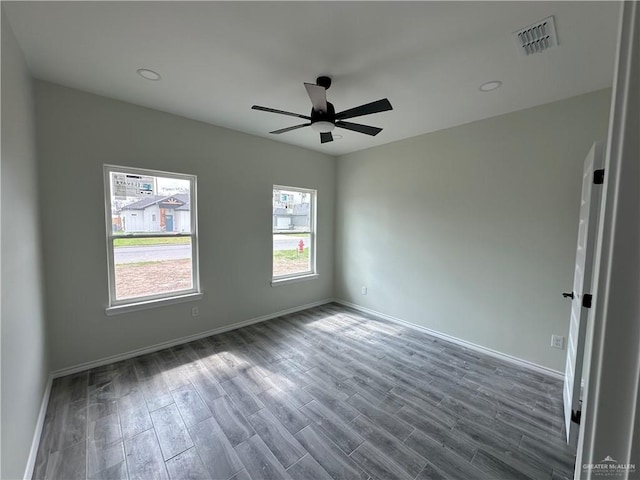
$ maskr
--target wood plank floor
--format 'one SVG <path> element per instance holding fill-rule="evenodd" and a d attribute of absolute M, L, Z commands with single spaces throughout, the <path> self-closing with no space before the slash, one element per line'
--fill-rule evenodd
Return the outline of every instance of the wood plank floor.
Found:
<path fill-rule="evenodd" d="M 431 337 L 417 330 L 375 319 L 334 303 L 55 380 L 36 461 L 34 479 L 196 479 L 233 480 L 454 479 L 550 479 L 573 478 L 574 455 L 563 441 L 561 382 Z"/>

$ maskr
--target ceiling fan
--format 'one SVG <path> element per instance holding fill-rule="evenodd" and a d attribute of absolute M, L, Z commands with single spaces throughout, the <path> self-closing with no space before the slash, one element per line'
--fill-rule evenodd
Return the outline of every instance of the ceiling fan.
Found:
<path fill-rule="evenodd" d="M 314 130 L 320 133 L 321 144 L 333 141 L 332 131 L 337 127 L 373 136 L 381 132 L 382 128 L 344 121 L 351 118 L 392 110 L 392 106 L 386 98 L 336 113 L 333 105 L 326 98 L 326 91 L 331 85 L 331 77 L 321 76 L 316 79 L 316 84 L 304 83 L 313 107 L 309 116 L 255 105 L 251 109 L 296 117 L 308 120 L 309 122 L 269 132 L 273 134 L 281 134 L 304 127 L 310 126 Z"/>

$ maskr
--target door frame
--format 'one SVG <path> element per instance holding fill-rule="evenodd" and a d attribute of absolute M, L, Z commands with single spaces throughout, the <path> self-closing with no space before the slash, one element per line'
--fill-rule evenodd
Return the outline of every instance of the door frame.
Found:
<path fill-rule="evenodd" d="M 640 291 L 640 174 L 640 143 L 637 133 L 640 129 L 640 9 L 637 1 L 622 2 L 617 55 L 605 166 L 602 219 L 598 235 L 599 248 L 596 253 L 594 306 L 590 314 L 594 329 L 587 341 L 592 345 L 591 362 L 586 380 L 583 413 L 576 460 L 575 479 L 593 479 L 591 466 L 600 464 L 608 455 L 620 464 L 635 465 L 635 478 L 640 475 L 640 335 L 640 303 L 637 296 Z M 622 470 L 619 476 L 610 478 L 630 478 L 629 473 Z"/>

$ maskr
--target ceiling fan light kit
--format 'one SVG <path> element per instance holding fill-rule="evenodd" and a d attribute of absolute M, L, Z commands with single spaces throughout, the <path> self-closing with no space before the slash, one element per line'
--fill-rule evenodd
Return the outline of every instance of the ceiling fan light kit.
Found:
<path fill-rule="evenodd" d="M 316 79 L 316 84 L 305 83 L 305 88 L 312 104 L 312 109 L 309 116 L 255 105 L 251 109 L 301 118 L 310 122 L 269 132 L 273 134 L 280 134 L 308 126 L 320 134 L 320 143 L 326 143 L 334 140 L 331 132 L 337 127 L 373 136 L 381 132 L 382 128 L 344 121 L 351 118 L 392 110 L 392 106 L 387 98 L 383 99 L 336 113 L 333 105 L 326 98 L 326 91 L 331 85 L 331 78 L 327 76 L 321 76 Z"/>
<path fill-rule="evenodd" d="M 334 130 L 335 126 L 335 124 L 329 121 L 324 121 L 320 120 L 315 122 L 310 125 L 313 130 L 320 133 L 328 133 Z"/>

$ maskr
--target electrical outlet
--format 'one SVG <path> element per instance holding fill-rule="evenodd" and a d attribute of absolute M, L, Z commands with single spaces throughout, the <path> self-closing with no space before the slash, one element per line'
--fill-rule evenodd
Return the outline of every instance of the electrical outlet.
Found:
<path fill-rule="evenodd" d="M 551 340 L 551 347 L 563 350 L 564 348 L 564 343 L 565 337 L 557 335 L 552 335 Z"/>
<path fill-rule="evenodd" d="M 191 315 L 192 317 L 196 317 L 199 316 L 199 307 L 192 307 L 191 311 Z"/>
<path fill-rule="evenodd" d="M 361 294 L 363 295 L 367 295 L 367 288 L 366 286 L 362 286 L 361 289 Z"/>

